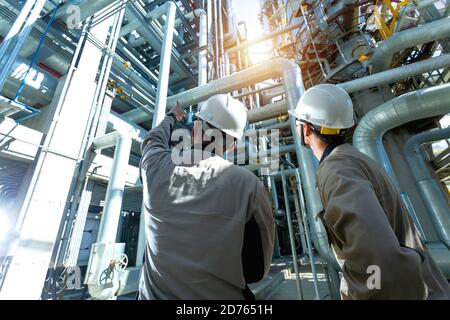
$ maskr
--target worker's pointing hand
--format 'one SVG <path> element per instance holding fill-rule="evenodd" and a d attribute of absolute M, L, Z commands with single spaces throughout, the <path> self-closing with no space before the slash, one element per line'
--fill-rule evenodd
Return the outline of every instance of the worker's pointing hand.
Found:
<path fill-rule="evenodd" d="M 186 114 L 182 108 L 179 102 L 178 101 L 176 107 L 172 108 L 171 112 L 174 113 L 177 119 L 177 121 L 182 121 L 186 116 Z"/>

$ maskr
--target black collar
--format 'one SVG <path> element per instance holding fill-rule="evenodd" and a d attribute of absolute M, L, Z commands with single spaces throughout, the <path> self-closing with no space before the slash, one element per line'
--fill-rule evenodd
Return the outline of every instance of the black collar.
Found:
<path fill-rule="evenodd" d="M 329 144 L 325 150 L 319 163 L 321 164 L 326 158 L 327 157 L 328 157 L 337 146 L 338 145 L 335 145 Z"/>

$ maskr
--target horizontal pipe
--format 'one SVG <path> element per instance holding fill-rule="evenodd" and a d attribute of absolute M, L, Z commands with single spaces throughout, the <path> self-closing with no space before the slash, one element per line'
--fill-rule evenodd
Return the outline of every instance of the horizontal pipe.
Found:
<path fill-rule="evenodd" d="M 283 67 L 286 59 L 276 59 L 269 62 L 262 63 L 226 77 L 210 82 L 206 85 L 194 88 L 168 98 L 167 109 L 174 107 L 178 101 L 182 107 L 188 107 L 205 101 L 213 95 L 227 93 L 270 79 L 278 74 L 283 73 Z M 137 109 L 122 115 L 128 120 L 139 123 L 149 120 L 151 117 L 143 111 Z M 295 63 L 288 61 L 291 63 L 298 68 L 298 67 Z"/>
<path fill-rule="evenodd" d="M 231 48 L 226 52 L 229 54 L 244 50 L 260 43 L 274 38 L 290 31 L 300 28 L 303 24 L 304 23 L 297 23 L 299 24 L 294 24 L 267 34 L 259 38 L 246 42 L 243 43 L 237 46 Z"/>
<path fill-rule="evenodd" d="M 374 87 L 390 84 L 397 82 L 410 77 L 419 75 L 440 69 L 445 69 L 450 67 L 450 54 L 430 58 L 426 60 L 417 62 L 378 73 L 358 79 L 339 84 L 337 85 L 349 93 L 353 93 Z"/>
<path fill-rule="evenodd" d="M 75 16 L 73 15 L 79 12 L 80 23 L 84 21 L 91 16 L 115 2 L 119 0 L 97 0 L 95 1 L 85 0 L 74 2 L 72 1 L 68 1 L 61 7 L 56 16 L 56 19 L 63 21 L 67 25 L 71 23 Z"/>
<path fill-rule="evenodd" d="M 268 86 L 255 90 L 247 92 L 237 95 L 233 96 L 233 98 L 238 99 L 242 98 L 246 96 L 254 94 L 263 92 L 269 90 L 274 89 L 280 87 L 284 86 L 283 85 L 282 83 L 278 83 Z"/>
<path fill-rule="evenodd" d="M 375 51 L 371 61 L 372 65 L 372 73 L 375 73 L 389 69 L 394 54 L 402 50 L 415 46 L 443 39 L 448 37 L 450 33 L 450 17 L 446 17 L 441 19 L 416 27 L 399 32 L 393 35 L 389 38 L 381 43 Z"/>
<path fill-rule="evenodd" d="M 247 112 L 248 120 L 250 124 L 257 122 L 274 118 L 286 114 L 288 109 L 286 101 L 283 100 L 278 102 L 258 108 L 255 108 Z"/>

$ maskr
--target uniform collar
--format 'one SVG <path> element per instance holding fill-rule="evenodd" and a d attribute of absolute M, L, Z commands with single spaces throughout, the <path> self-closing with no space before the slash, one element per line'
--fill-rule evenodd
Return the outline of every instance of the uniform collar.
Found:
<path fill-rule="evenodd" d="M 320 164 L 326 159 L 338 145 L 335 145 L 329 144 L 326 148 L 319 163 Z"/>

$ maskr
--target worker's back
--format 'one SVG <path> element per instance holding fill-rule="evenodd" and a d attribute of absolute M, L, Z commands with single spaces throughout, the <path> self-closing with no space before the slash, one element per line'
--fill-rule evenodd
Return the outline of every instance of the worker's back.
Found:
<path fill-rule="evenodd" d="M 175 165 L 172 160 L 172 152 L 167 143 L 174 123 L 171 118 L 166 118 L 159 127 L 151 131 L 143 144 L 143 156 L 141 164 L 141 171 L 143 180 L 147 244 L 146 259 L 141 277 L 140 292 L 140 299 L 244 299 L 243 290 L 247 287 L 244 275 L 242 253 L 246 223 L 255 219 L 260 230 L 258 234 L 264 253 L 261 276 L 268 272 L 273 249 L 274 225 L 269 198 L 263 185 L 251 172 L 236 166 L 218 156 L 213 156 L 200 161 L 195 164 Z M 203 153 L 199 150 L 191 150 L 187 153 Z"/>
<path fill-rule="evenodd" d="M 322 163 L 317 173 L 318 183 L 325 209 L 323 220 L 329 232 L 337 257 L 344 260 L 344 269 L 350 290 L 344 294 L 355 299 L 378 298 L 387 299 L 418 298 L 414 292 L 420 292 L 419 286 L 425 285 L 428 299 L 450 299 L 450 286 L 421 242 L 415 227 L 402 201 L 398 192 L 385 172 L 377 163 L 348 144 L 338 146 Z M 367 264 L 377 265 L 381 267 L 382 286 L 380 290 L 367 290 L 365 279 L 369 276 L 366 272 Z M 419 258 L 419 253 L 423 258 L 416 273 L 412 270 L 414 258 Z M 417 277 L 407 278 L 407 274 L 417 274 Z M 405 282 L 400 278 L 405 275 Z M 392 229 L 394 236 L 390 237 Z M 344 282 L 344 291 L 347 283 Z M 422 276 L 422 280 L 416 279 Z"/>

